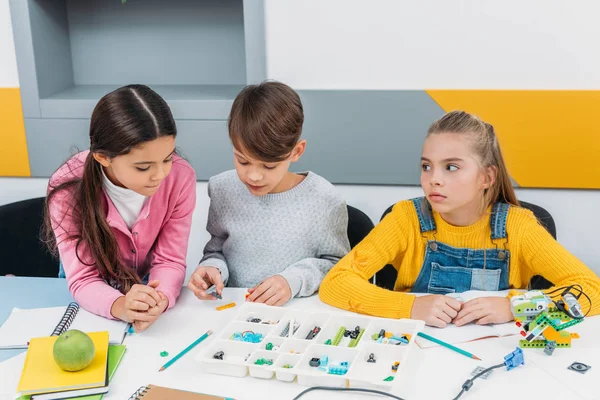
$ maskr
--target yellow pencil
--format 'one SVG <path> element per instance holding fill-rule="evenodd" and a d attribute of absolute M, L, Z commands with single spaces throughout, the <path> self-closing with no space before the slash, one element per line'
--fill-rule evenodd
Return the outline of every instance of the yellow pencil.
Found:
<path fill-rule="evenodd" d="M 234 302 L 227 304 L 217 307 L 216 308 L 217 311 L 221 311 L 226 309 L 231 308 L 236 306 L 236 303 Z"/>

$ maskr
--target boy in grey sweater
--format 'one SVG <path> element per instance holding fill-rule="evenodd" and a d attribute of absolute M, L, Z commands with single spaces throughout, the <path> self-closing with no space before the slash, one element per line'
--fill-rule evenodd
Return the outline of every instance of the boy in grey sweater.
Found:
<path fill-rule="evenodd" d="M 283 304 L 295 296 L 309 296 L 316 292 L 324 276 L 350 249 L 347 234 L 348 215 L 345 202 L 328 181 L 312 172 L 296 174 L 289 171 L 290 164 L 298 160 L 305 150 L 306 141 L 300 139 L 304 116 L 300 98 L 294 90 L 280 82 L 264 82 L 259 85 L 248 86 L 235 98 L 229 119 L 229 133 L 234 149 L 235 171 L 228 171 L 211 178 L 208 185 L 208 192 L 211 199 L 207 228 L 212 237 L 204 249 L 204 256 L 187 285 L 199 299 L 213 299 L 206 291 L 211 285 L 220 295 L 225 283 L 235 287 L 249 287 L 248 301 L 277 305 Z"/>

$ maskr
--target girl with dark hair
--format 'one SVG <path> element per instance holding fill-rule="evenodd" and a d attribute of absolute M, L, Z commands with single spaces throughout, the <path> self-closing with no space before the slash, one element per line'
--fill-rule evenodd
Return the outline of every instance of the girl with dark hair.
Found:
<path fill-rule="evenodd" d="M 90 312 L 109 318 L 132 322 L 136 331 L 142 331 L 152 324 L 164 311 L 174 305 L 185 279 L 186 257 L 192 214 L 195 206 L 196 180 L 194 171 L 188 163 L 176 155 L 175 144 L 176 126 L 167 103 L 156 93 L 145 85 L 129 85 L 118 89 L 104 96 L 94 108 L 90 126 L 90 149 L 77 154 L 60 167 L 50 179 L 46 202 L 44 235 L 49 248 L 59 255 L 61 262 L 60 275 L 65 276 L 74 299 Z"/>

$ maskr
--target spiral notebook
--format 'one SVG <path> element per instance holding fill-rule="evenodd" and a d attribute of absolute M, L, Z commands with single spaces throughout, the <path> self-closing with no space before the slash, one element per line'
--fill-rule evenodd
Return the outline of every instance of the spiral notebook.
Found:
<path fill-rule="evenodd" d="M 234 400 L 233 398 L 210 395 L 174 389 L 153 385 L 141 386 L 135 393 L 134 392 L 128 400 L 168 400 L 172 399 L 183 400 Z"/>
<path fill-rule="evenodd" d="M 23 309 L 13 308 L 12 313 L 0 329 L 0 349 L 12 349 L 27 348 L 31 338 L 59 335 L 69 329 L 76 329 L 87 332 L 109 331 L 109 344 L 121 344 L 127 332 L 128 324 L 121 321 L 110 320 L 93 314 L 81 308 L 78 304 L 74 302 L 65 307 L 40 308 L 36 309 Z"/>

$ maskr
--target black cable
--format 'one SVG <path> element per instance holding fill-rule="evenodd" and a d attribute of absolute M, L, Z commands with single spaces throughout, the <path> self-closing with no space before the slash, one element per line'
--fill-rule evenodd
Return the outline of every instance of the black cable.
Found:
<path fill-rule="evenodd" d="M 560 310 L 564 312 L 569 316 L 574 319 L 582 319 L 588 315 L 592 308 L 592 301 L 590 297 L 583 291 L 583 287 L 579 284 L 574 284 L 572 285 L 559 287 L 551 291 L 544 293 L 551 298 L 562 296 L 566 293 L 573 289 L 580 291 L 578 295 L 573 296 L 578 300 L 582 295 L 586 297 L 589 303 L 589 307 L 587 311 L 583 317 L 578 318 L 574 316 L 570 313 L 565 310 Z M 558 292 L 562 291 L 560 294 L 556 295 L 551 294 Z"/>
<path fill-rule="evenodd" d="M 390 398 L 398 400 L 405 400 L 400 397 L 391 394 L 386 392 L 375 390 L 370 389 L 354 388 L 340 388 L 320 386 L 316 386 L 307 389 L 302 392 L 293 399 L 294 400 L 298 399 L 307 393 L 316 390 L 339 391 L 362 392 L 367 393 L 371 393 L 389 397 Z"/>
<path fill-rule="evenodd" d="M 481 376 L 490 371 L 494 369 L 500 368 L 505 366 L 505 362 L 497 365 L 487 368 L 476 374 L 473 378 L 469 379 L 463 383 L 461 392 L 452 400 L 457 400 L 472 387 L 474 381 Z"/>

